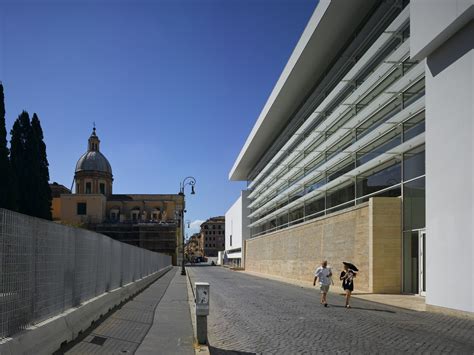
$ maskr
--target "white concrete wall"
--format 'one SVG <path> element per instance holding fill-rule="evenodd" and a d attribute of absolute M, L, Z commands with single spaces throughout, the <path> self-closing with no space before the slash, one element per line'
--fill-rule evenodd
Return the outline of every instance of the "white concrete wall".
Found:
<path fill-rule="evenodd" d="M 229 209 L 225 214 L 225 250 L 233 249 L 238 248 L 242 246 L 242 208 L 242 195 L 236 201 Z M 230 244 L 232 235 L 232 245 Z"/>
<path fill-rule="evenodd" d="M 412 36 L 417 52 L 422 47 L 429 49 L 426 59 L 426 178 L 427 266 L 426 274 L 427 280 L 426 304 L 462 311 L 474 312 L 474 143 L 474 19 L 469 21 L 453 34 L 453 24 L 471 8 L 468 1 L 438 1 L 414 0 L 411 13 Z M 444 43 L 439 43 L 440 38 L 445 39 Z"/>
<path fill-rule="evenodd" d="M 247 227 L 249 223 L 248 212 L 247 205 L 248 207 L 248 201 L 247 197 L 249 192 L 246 190 L 241 191 L 241 195 L 225 214 L 225 250 L 227 251 L 239 248 L 243 248 L 243 243 L 249 236 L 249 228 Z M 241 257 L 241 253 L 236 253 L 231 257 Z M 232 234 L 232 245 L 230 245 L 230 237 Z"/>
<path fill-rule="evenodd" d="M 463 27 L 471 20 L 474 14 L 474 0 L 412 0 L 410 3 L 410 20 L 411 36 L 410 41 L 411 57 L 418 59 L 426 58 L 429 55 Z"/>

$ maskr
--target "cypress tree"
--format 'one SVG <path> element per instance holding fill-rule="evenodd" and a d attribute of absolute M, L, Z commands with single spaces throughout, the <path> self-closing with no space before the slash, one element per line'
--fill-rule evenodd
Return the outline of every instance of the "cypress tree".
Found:
<path fill-rule="evenodd" d="M 12 210 L 16 210 L 15 197 L 14 179 L 12 175 L 12 171 L 9 156 L 9 150 L 7 146 L 7 135 L 5 119 L 4 89 L 0 81 L 0 208 L 6 208 Z"/>
<path fill-rule="evenodd" d="M 34 184 L 31 182 L 36 179 L 37 173 L 37 168 L 35 162 L 32 158 L 34 147 L 31 140 L 32 134 L 32 130 L 29 115 L 26 111 L 23 111 L 14 123 L 11 132 L 10 158 L 11 164 L 15 178 L 17 189 L 16 198 L 18 210 L 21 213 L 33 215 L 34 209 Z"/>
<path fill-rule="evenodd" d="M 5 121 L 5 114 L 4 97 L 3 86 L 0 82 L 0 208 L 9 208 L 9 193 L 10 185 L 9 181 L 10 179 L 9 152 L 7 146 L 7 135 Z"/>
<path fill-rule="evenodd" d="M 49 184 L 49 164 L 47 159 L 46 146 L 44 139 L 43 131 L 38 116 L 34 113 L 31 121 L 32 145 L 32 153 L 33 167 L 39 170 L 33 175 L 37 175 L 37 180 L 33 182 L 35 186 L 35 193 L 34 197 L 35 207 L 34 215 L 38 217 L 51 220 L 52 219 L 51 208 L 51 200 L 52 202 L 51 190 Z"/>

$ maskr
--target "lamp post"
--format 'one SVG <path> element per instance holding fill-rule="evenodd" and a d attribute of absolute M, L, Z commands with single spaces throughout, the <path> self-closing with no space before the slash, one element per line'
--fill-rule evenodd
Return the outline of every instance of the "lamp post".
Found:
<path fill-rule="evenodd" d="M 185 255 L 184 251 L 185 239 L 185 231 L 184 233 L 185 226 L 184 215 L 186 211 L 185 208 L 185 187 L 189 185 L 190 187 L 191 185 L 191 194 L 194 195 L 195 191 L 194 187 L 196 183 L 196 179 L 191 176 L 187 176 L 180 184 L 180 190 L 179 195 L 183 196 L 183 203 L 181 213 L 181 221 L 182 243 L 182 266 L 181 275 L 186 275 L 185 266 Z"/>

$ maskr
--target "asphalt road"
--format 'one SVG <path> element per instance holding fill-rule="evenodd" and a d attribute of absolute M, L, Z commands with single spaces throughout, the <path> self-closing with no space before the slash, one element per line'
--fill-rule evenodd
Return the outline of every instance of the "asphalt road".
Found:
<path fill-rule="evenodd" d="M 431 353 L 474 354 L 474 320 L 465 319 L 425 312 L 412 311 L 356 299 L 353 300 L 351 309 L 345 309 L 343 295 L 329 294 L 329 308 L 324 308 L 319 303 L 319 290 L 299 287 L 280 282 L 257 277 L 215 266 L 201 267 L 197 266 L 187 268 L 192 281 L 200 281 L 209 282 L 211 286 L 210 299 L 210 315 L 208 319 L 208 334 L 211 354 L 237 354 L 241 353 L 278 354 L 348 353 L 355 354 L 380 353 Z"/>

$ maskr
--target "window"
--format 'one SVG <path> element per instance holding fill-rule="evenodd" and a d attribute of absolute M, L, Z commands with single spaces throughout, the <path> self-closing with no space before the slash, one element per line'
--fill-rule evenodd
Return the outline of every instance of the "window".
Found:
<path fill-rule="evenodd" d="M 425 91 L 425 78 L 423 77 L 424 78 L 420 80 L 409 88 L 403 93 L 403 104 L 405 108 L 420 97 L 424 95 Z"/>
<path fill-rule="evenodd" d="M 425 174 L 425 146 L 423 145 L 405 153 L 404 155 L 403 170 L 404 180 L 409 180 Z"/>
<path fill-rule="evenodd" d="M 358 109 L 365 107 L 376 98 L 381 94 L 386 91 L 386 89 L 400 78 L 403 74 L 401 68 L 397 68 L 385 77 L 379 85 L 378 85 L 372 90 L 361 100 L 357 103 Z"/>
<path fill-rule="evenodd" d="M 105 195 L 105 185 L 104 183 L 100 183 L 99 185 L 99 189 L 100 193 Z"/>
<path fill-rule="evenodd" d="M 351 132 L 343 138 L 341 139 L 326 152 L 326 158 L 327 162 L 329 160 L 340 152 L 341 152 L 355 142 L 355 137 L 356 139 L 355 133 Z"/>
<path fill-rule="evenodd" d="M 85 193 L 87 194 L 91 194 L 91 182 L 86 182 L 86 186 Z"/>
<path fill-rule="evenodd" d="M 230 246 L 232 246 L 232 235 L 229 236 L 230 242 Z"/>
<path fill-rule="evenodd" d="M 378 111 L 367 120 L 359 126 L 356 131 L 357 133 L 357 140 L 359 140 L 364 136 L 373 130 L 381 124 L 389 119 L 401 110 L 400 99 L 397 98 L 393 100 Z"/>
<path fill-rule="evenodd" d="M 217 229 L 215 227 L 217 226 L 213 225 L 212 228 L 213 229 Z"/>
<path fill-rule="evenodd" d="M 362 174 L 357 177 L 357 197 L 360 197 L 377 192 L 378 191 L 400 183 L 401 181 L 401 165 L 399 161 L 395 160 L 391 160 L 379 166 L 375 169 Z"/>
<path fill-rule="evenodd" d="M 87 213 L 87 204 L 85 203 L 77 203 L 77 215 L 86 215 Z"/>
<path fill-rule="evenodd" d="M 417 179 L 404 184 L 403 208 L 404 219 L 403 217 L 404 226 L 404 230 L 409 230 L 423 228 L 425 227 L 425 177 Z"/>
<path fill-rule="evenodd" d="M 354 199 L 355 191 L 355 187 L 353 181 L 348 181 L 331 190 L 327 194 L 327 204 L 326 208 L 334 207 L 348 202 Z"/>
<path fill-rule="evenodd" d="M 132 217 L 132 221 L 138 221 L 139 219 L 140 210 L 139 209 L 135 209 L 133 211 L 132 209 L 131 215 Z"/>
<path fill-rule="evenodd" d="M 321 174 L 317 176 L 317 177 L 306 184 L 305 185 L 305 192 L 303 193 L 307 194 L 317 189 L 325 184 L 325 178 L 324 174 Z"/>
<path fill-rule="evenodd" d="M 115 208 L 110 211 L 110 219 L 113 221 L 119 220 L 120 210 Z"/>
<path fill-rule="evenodd" d="M 287 212 L 277 218 L 277 224 L 279 229 L 281 229 L 287 227 L 288 221 L 288 214 Z"/>
<path fill-rule="evenodd" d="M 412 138 L 425 131 L 425 112 L 423 111 L 403 123 L 403 140 L 406 141 Z"/>
<path fill-rule="evenodd" d="M 354 164 L 355 164 L 353 157 L 351 157 L 347 159 L 338 164 L 327 172 L 327 182 L 333 181 L 337 178 L 342 176 L 346 173 L 354 169 L 355 168 Z"/>
<path fill-rule="evenodd" d="M 303 222 L 304 208 L 305 207 L 300 207 L 295 210 L 290 212 L 289 216 L 290 224 L 295 224 Z"/>
<path fill-rule="evenodd" d="M 357 166 L 364 164 L 382 154 L 395 147 L 401 143 L 401 128 L 397 127 L 368 145 L 364 147 L 357 152 L 357 157 L 356 162 Z"/>
<path fill-rule="evenodd" d="M 312 218 L 323 215 L 324 214 L 325 204 L 325 198 L 323 197 L 318 199 L 317 199 L 305 204 L 305 215 L 306 217 L 310 216 Z"/>

